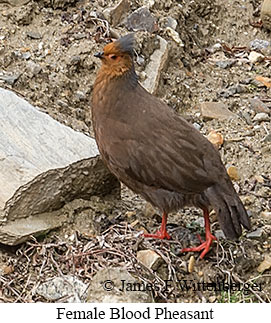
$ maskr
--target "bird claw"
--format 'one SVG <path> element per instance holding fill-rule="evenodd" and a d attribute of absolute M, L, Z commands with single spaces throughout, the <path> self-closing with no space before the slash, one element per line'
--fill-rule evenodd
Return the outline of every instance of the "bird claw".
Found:
<path fill-rule="evenodd" d="M 148 238 L 161 239 L 166 239 L 170 240 L 171 238 L 171 237 L 166 230 L 164 231 L 159 230 L 155 233 L 157 234 L 144 234 L 143 233 L 144 237 Z"/>
<path fill-rule="evenodd" d="M 200 245 L 196 247 L 186 248 L 181 249 L 181 252 L 198 252 L 202 250 L 203 250 L 201 254 L 200 255 L 200 259 L 204 259 L 202 258 L 208 253 L 213 240 L 217 240 L 217 239 L 214 235 L 210 234 L 206 236 L 206 241 L 203 241 L 199 235 L 198 236 L 199 239 L 201 243 Z"/>

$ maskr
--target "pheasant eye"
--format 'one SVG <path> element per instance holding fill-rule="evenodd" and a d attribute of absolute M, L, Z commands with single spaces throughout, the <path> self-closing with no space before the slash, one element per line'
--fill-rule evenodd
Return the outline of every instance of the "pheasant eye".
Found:
<path fill-rule="evenodd" d="M 118 57 L 115 55 L 110 55 L 109 57 L 114 60 Z"/>

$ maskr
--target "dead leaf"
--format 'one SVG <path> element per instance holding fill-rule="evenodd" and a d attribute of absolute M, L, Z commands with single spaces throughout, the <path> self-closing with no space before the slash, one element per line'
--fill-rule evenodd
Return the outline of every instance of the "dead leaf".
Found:
<path fill-rule="evenodd" d="M 270 88 L 271 86 L 271 79 L 267 77 L 263 77 L 258 75 L 258 76 L 255 77 L 255 81 L 256 80 L 260 82 L 265 86 L 268 88 Z"/>

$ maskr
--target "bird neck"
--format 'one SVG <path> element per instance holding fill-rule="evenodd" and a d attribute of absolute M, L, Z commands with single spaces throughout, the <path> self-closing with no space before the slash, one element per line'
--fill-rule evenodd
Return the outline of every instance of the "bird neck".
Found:
<path fill-rule="evenodd" d="M 107 83 L 111 84 L 115 82 L 123 82 L 126 86 L 130 86 L 134 87 L 137 85 L 138 81 L 138 77 L 135 71 L 134 64 L 132 64 L 129 68 L 125 68 L 121 66 L 119 67 L 112 68 L 105 65 L 102 66 L 97 76 L 95 81 L 94 88 L 100 87 L 100 86 L 104 87 Z"/>

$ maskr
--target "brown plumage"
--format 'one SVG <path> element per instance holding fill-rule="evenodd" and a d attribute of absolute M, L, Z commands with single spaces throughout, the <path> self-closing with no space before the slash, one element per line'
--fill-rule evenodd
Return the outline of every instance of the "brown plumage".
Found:
<path fill-rule="evenodd" d="M 94 131 L 99 150 L 104 161 L 112 173 L 131 189 L 135 192 L 140 194 L 154 206 L 160 209 L 163 214 L 161 229 L 155 234 L 148 234 L 144 236 L 158 238 L 170 238 L 166 230 L 167 214 L 188 205 L 201 208 L 204 214 L 206 234 L 206 241 L 196 248 L 186 248 L 181 251 L 202 251 L 201 258 L 207 253 L 212 242 L 215 238 L 210 231 L 209 215 L 208 211 L 211 207 L 216 211 L 221 228 L 228 239 L 236 239 L 241 235 L 242 225 L 249 230 L 250 223 L 245 209 L 237 194 L 221 161 L 219 154 L 212 144 L 191 125 L 160 100 L 146 91 L 139 83 L 134 69 L 133 58 L 133 35 L 129 34 L 105 46 L 103 51 L 95 55 L 101 59 L 102 65 L 95 81 L 92 100 L 92 109 Z"/>

